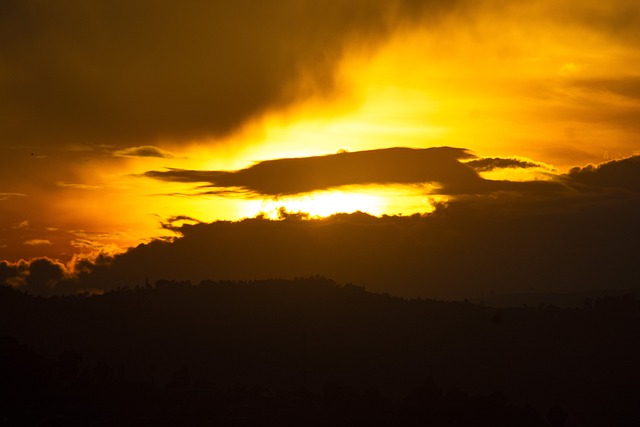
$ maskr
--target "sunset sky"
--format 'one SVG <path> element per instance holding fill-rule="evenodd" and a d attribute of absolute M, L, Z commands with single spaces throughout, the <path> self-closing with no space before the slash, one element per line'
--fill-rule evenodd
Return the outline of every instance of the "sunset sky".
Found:
<path fill-rule="evenodd" d="M 608 162 L 628 169 L 614 180 L 618 193 L 638 195 L 638 156 L 640 141 L 640 3 L 634 0 L 599 1 L 505 0 L 370 0 L 186 1 L 4 1 L 0 5 L 0 257 L 6 269 L 42 256 L 70 273 L 73 263 L 118 253 L 153 238 L 181 235 L 185 224 L 257 217 L 278 220 L 278 212 L 307 212 L 311 218 L 360 211 L 375 216 L 425 214 L 445 205 L 474 197 L 495 198 L 505 194 L 522 201 L 538 190 L 544 194 L 591 185 L 611 169 L 570 169 Z"/>

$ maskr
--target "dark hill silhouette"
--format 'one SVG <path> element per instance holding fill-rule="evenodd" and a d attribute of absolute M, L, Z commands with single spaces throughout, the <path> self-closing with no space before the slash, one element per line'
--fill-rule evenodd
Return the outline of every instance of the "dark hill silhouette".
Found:
<path fill-rule="evenodd" d="M 567 413 L 570 425 L 622 425 L 640 420 L 636 403 L 640 397 L 639 349 L 636 342 L 640 331 L 640 303 L 630 296 L 610 297 L 587 301 L 582 309 L 563 309 L 547 306 L 496 309 L 471 303 L 405 299 L 367 292 L 354 285 L 339 286 L 327 279 L 316 277 L 307 279 L 242 282 L 202 282 L 196 287 L 187 282 L 160 281 L 155 286 L 116 290 L 100 296 L 34 297 L 6 287 L 0 288 L 0 336 L 13 337 L 41 356 L 15 357 L 11 360 L 33 360 L 34 372 L 52 371 L 50 378 L 60 387 L 79 387 L 69 400 L 85 395 L 80 390 L 89 383 L 106 397 L 119 392 L 111 387 L 120 381 L 151 400 L 182 396 L 173 401 L 177 414 L 206 399 L 228 402 L 230 390 L 242 390 L 240 401 L 255 395 L 256 414 L 292 404 L 269 394 L 304 387 L 312 395 L 304 405 L 320 405 L 319 419 L 347 413 L 361 421 L 368 403 L 383 411 L 385 406 L 370 403 L 379 398 L 390 402 L 389 411 L 400 411 L 410 422 L 414 414 L 439 421 L 434 425 L 453 425 L 450 416 L 489 412 L 498 405 L 514 416 L 535 420 L 535 411 L 559 423 Z M 420 389 L 426 378 L 435 378 L 436 383 L 450 392 L 432 388 Z M 15 344 L 4 344 L 4 354 L 19 354 Z M 36 393 L 47 393 L 36 380 L 27 380 Z M 543 425 L 541 420 L 510 425 Z M 258 392 L 256 386 L 266 387 L 269 392 Z M 38 379 L 45 374 L 24 374 Z M 419 404 L 421 399 L 439 404 Z M 524 410 L 525 403 L 537 410 Z"/>
<path fill-rule="evenodd" d="M 445 392 L 430 380 L 412 390 L 402 399 L 393 399 L 383 395 L 371 387 L 362 392 L 352 387 L 328 381 L 319 392 L 312 392 L 303 387 L 292 391 L 274 392 L 262 387 L 236 387 L 225 390 L 214 389 L 207 383 L 184 383 L 177 380 L 189 372 L 184 368 L 175 372 L 173 380 L 164 387 L 151 383 L 136 382 L 120 378 L 104 378 L 101 373 L 106 363 L 97 363 L 92 374 L 77 375 L 78 355 L 72 352 L 64 352 L 57 361 L 44 358 L 12 339 L 2 338 L 0 342 L 1 366 L 4 381 L 0 385 L 0 409 L 2 425 L 96 425 L 133 426 L 148 425 L 285 426 L 323 426 L 327 425 L 348 426 L 375 426 L 428 424 L 439 426 L 459 425 L 492 426 L 554 426 L 553 419 L 565 420 L 567 414 L 559 407 L 550 408 L 547 424 L 537 411 L 529 406 L 509 403 L 499 392 L 486 396 L 468 394 L 455 389 Z"/>

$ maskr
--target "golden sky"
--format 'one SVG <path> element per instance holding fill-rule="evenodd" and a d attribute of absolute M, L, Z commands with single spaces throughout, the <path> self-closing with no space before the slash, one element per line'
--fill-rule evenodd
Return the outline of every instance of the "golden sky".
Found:
<path fill-rule="evenodd" d="M 297 1 L 138 2 L 81 0 L 60 2 L 6 1 L 0 7 L 0 257 L 12 261 L 40 256 L 68 261 L 75 255 L 119 251 L 153 237 L 173 235 L 159 224 L 187 216 L 200 221 L 235 220 L 263 213 L 275 219 L 279 208 L 324 216 L 337 212 L 365 211 L 374 215 L 426 213 L 434 210 L 434 204 L 478 191 L 451 178 L 474 158 L 511 159 L 511 166 L 484 169 L 468 166 L 464 169 L 490 180 L 553 181 L 574 167 L 637 155 L 640 132 L 640 5 L 637 1 L 465 0 L 451 1 L 373 0 Z M 399 176 L 418 158 L 429 148 L 445 146 L 462 149 L 441 161 L 452 167 L 439 175 Z M 337 181 L 335 159 L 360 162 L 356 174 Z M 417 149 L 394 163 L 384 150 L 394 146 Z M 277 179 L 288 182 L 267 192 L 255 186 Z M 280 163 L 264 162 L 304 157 L 285 172 Z M 306 179 L 310 184 L 300 190 L 277 190 Z M 397 175 L 366 174 L 382 169 L 397 170 Z M 237 181 L 238 176 L 256 176 L 255 180 Z M 206 178 L 194 178 L 194 171 L 202 171 Z"/>

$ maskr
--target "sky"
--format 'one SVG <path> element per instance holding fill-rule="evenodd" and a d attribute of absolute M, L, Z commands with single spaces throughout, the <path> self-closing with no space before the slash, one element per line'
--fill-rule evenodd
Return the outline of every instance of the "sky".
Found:
<path fill-rule="evenodd" d="M 183 2 L 157 1 L 4 1 L 0 5 L 0 256 L 0 278 L 20 286 L 48 287 L 80 276 L 88 288 L 158 277 L 141 253 L 165 244 L 171 257 L 192 259 L 177 270 L 156 269 L 165 275 L 192 279 L 322 274 L 387 290 L 388 272 L 402 269 L 408 295 L 419 295 L 427 273 L 408 248 L 449 259 L 480 233 L 479 227 L 501 233 L 488 218 L 502 218 L 516 230 L 533 226 L 527 212 L 536 212 L 572 242 L 594 239 L 595 254 L 617 253 L 611 264 L 624 271 L 637 251 L 626 241 L 565 226 L 591 222 L 615 225 L 614 236 L 634 236 L 633 214 L 637 214 L 640 113 L 640 5 L 637 1 L 459 0 L 446 2 L 423 0 L 311 0 Z M 346 222 L 345 236 L 359 236 L 351 250 L 368 251 L 360 216 L 326 218 L 332 214 L 359 212 L 379 228 L 398 232 L 377 234 L 376 247 L 397 247 L 378 260 L 378 275 L 334 258 L 320 264 L 319 242 L 306 250 L 309 258 L 286 261 L 279 269 L 260 268 L 271 241 L 289 233 L 292 221 L 307 231 Z M 236 269 L 203 269 L 216 241 L 252 246 Z M 518 252 L 524 260 L 534 247 L 544 251 L 557 234 L 527 235 L 536 242 Z M 492 263 L 465 251 L 474 269 L 487 270 Z M 468 282 L 468 277 L 452 280 L 449 269 L 441 271 L 441 281 Z M 417 226 L 408 219 L 416 213 L 427 223 Z M 125 273 L 117 272 L 122 259 L 131 259 Z M 461 295 L 465 292 L 434 290 L 428 292 Z M 193 236 L 195 232 L 207 237 L 207 245 Z M 364 256 L 369 267 L 376 254 Z"/>

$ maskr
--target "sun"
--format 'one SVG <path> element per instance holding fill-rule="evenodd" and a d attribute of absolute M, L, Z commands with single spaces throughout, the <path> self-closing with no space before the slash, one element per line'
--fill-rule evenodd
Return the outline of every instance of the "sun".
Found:
<path fill-rule="evenodd" d="M 432 212 L 437 204 L 447 200 L 446 197 L 431 194 L 427 191 L 432 187 L 426 186 L 388 185 L 370 185 L 366 186 L 348 186 L 300 195 L 248 200 L 243 201 L 242 216 L 246 218 L 260 216 L 271 219 L 280 219 L 282 210 L 291 213 L 305 213 L 311 218 L 327 217 L 339 213 L 346 213 L 363 212 L 373 216 L 392 215 L 407 215 Z"/>
<path fill-rule="evenodd" d="M 352 213 L 358 211 L 364 212 L 378 217 L 385 212 L 387 202 L 384 196 L 349 190 L 337 190 L 320 191 L 298 196 L 291 196 L 249 201 L 245 209 L 246 217 L 255 216 L 260 214 L 268 218 L 277 219 L 282 208 L 288 212 L 295 213 L 299 212 L 309 214 L 310 217 L 326 217 L 338 213 Z"/>

